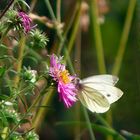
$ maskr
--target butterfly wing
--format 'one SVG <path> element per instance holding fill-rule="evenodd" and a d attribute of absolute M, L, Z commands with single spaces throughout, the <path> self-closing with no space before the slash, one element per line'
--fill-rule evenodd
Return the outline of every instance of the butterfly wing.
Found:
<path fill-rule="evenodd" d="M 108 101 L 105 97 L 104 95 L 100 94 L 100 92 L 99 92 L 93 88 L 83 85 L 82 84 L 83 88 L 82 86 L 81 90 L 79 90 L 78 97 L 82 104 L 90 110 L 90 111 L 98 113 L 103 113 L 107 111 L 110 107 L 110 105 Z"/>
<path fill-rule="evenodd" d="M 118 100 L 123 94 L 123 93 L 120 89 L 113 86 L 101 83 L 100 84 L 98 83 L 94 83 L 90 82 L 92 83 L 84 83 L 84 85 L 93 89 L 97 91 L 107 99 L 110 104 Z"/>
<path fill-rule="evenodd" d="M 114 86 L 117 82 L 118 82 L 119 78 L 115 76 L 106 74 L 101 74 L 103 75 L 97 75 L 86 78 L 82 80 L 82 83 L 85 83 L 90 82 L 88 83 L 92 82 L 105 84 Z"/>
<path fill-rule="evenodd" d="M 112 103 L 118 100 L 123 94 L 123 92 L 119 89 L 113 86 L 117 83 L 118 79 L 117 77 L 110 75 L 96 75 L 98 76 L 94 76 L 86 78 L 80 81 L 80 83 L 79 83 L 81 87 L 79 90 L 79 92 L 78 97 L 82 104 L 87 107 L 90 111 L 100 113 L 106 112 L 109 108 L 111 103 Z"/>

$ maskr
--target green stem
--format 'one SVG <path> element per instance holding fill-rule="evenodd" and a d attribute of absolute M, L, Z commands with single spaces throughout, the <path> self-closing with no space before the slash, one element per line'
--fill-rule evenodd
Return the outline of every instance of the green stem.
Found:
<path fill-rule="evenodd" d="M 70 36 L 69 42 L 67 46 L 68 46 L 68 53 L 70 54 L 75 41 L 76 36 L 79 28 L 80 19 L 81 15 L 81 4 L 75 20 L 73 28 L 71 34 L 71 38 Z"/>
<path fill-rule="evenodd" d="M 81 70 L 81 62 L 80 64 L 81 60 L 81 32 L 82 34 L 81 29 L 81 27 L 79 26 L 78 30 L 76 34 L 77 34 L 76 39 L 75 46 L 74 59 L 77 60 L 78 63 L 74 63 L 74 67 L 77 75 L 79 78 L 81 75 L 80 68 Z M 81 106 L 80 102 L 78 102 L 75 107 L 75 116 L 76 120 L 82 121 L 81 120 Z M 80 125 L 77 125 L 75 128 L 75 140 L 80 140 L 79 133 L 80 135 L 81 131 Z"/>
<path fill-rule="evenodd" d="M 76 18 L 77 14 L 79 11 L 81 7 L 81 0 L 79 0 L 73 5 L 75 5 L 74 9 L 73 7 L 74 11 L 70 16 L 69 20 L 66 22 L 66 27 L 65 25 L 66 29 L 64 31 L 63 37 L 63 41 L 60 41 L 60 43 L 58 49 L 57 54 L 61 54 L 61 51 L 66 41 L 66 38 L 68 33 L 71 28 L 73 23 L 74 23 L 74 19 Z"/>
<path fill-rule="evenodd" d="M 86 119 L 87 125 L 90 133 L 91 139 L 91 140 L 95 140 L 95 137 L 92 129 L 92 125 L 91 125 L 88 113 L 86 108 L 84 107 L 83 107 L 85 119 Z"/>
<path fill-rule="evenodd" d="M 100 26 L 98 16 L 99 18 L 98 13 L 99 13 L 98 10 L 97 4 L 97 0 L 89 0 L 90 9 L 91 19 L 91 26 L 93 27 L 94 31 L 95 40 L 95 44 L 97 52 L 97 56 L 99 71 L 101 74 L 104 73 L 106 73 L 105 63 L 104 58 L 103 45 L 101 35 Z"/>
<path fill-rule="evenodd" d="M 123 58 L 127 43 L 128 37 L 129 35 L 132 22 L 132 20 L 134 13 L 135 8 L 137 0 L 130 0 L 129 2 L 128 9 L 126 13 L 127 13 L 124 25 L 123 31 L 121 37 L 119 48 L 117 55 L 115 59 L 115 61 L 112 72 L 114 75 L 118 75 L 120 70 Z"/>
<path fill-rule="evenodd" d="M 19 48 L 18 52 L 19 56 L 18 57 L 18 62 L 16 68 L 17 75 L 15 77 L 14 81 L 14 85 L 16 88 L 20 79 L 19 78 L 18 72 L 19 73 L 21 71 L 22 63 L 24 54 L 25 44 L 26 38 L 22 33 L 21 38 L 19 42 L 19 46 L 18 50 Z"/>
<path fill-rule="evenodd" d="M 40 108 L 36 114 L 35 118 L 33 120 L 32 126 L 34 127 L 36 131 L 40 131 L 39 130 L 41 123 L 41 121 L 42 123 L 45 117 L 45 113 L 46 114 L 48 110 L 45 108 Z M 42 103 L 41 101 L 41 106 L 45 106 L 49 103 L 53 96 L 53 94 L 52 94 L 54 91 L 54 89 L 51 89 L 47 91 L 49 92 L 43 97 Z"/>
<path fill-rule="evenodd" d="M 61 22 L 61 0 L 57 0 L 57 10 L 56 8 L 57 14 L 57 20 L 60 24 Z"/>
<path fill-rule="evenodd" d="M 45 0 L 45 2 L 49 11 L 51 16 L 54 21 L 56 21 L 57 20 L 54 13 L 50 3 L 49 0 Z"/>
<path fill-rule="evenodd" d="M 31 4 L 29 13 L 31 13 L 33 10 L 37 2 L 37 0 L 32 0 L 30 6 Z"/>
<path fill-rule="evenodd" d="M 95 113 L 96 118 L 100 121 L 101 124 L 109 128 L 111 128 L 111 127 L 107 121 L 102 117 L 100 116 L 102 115 L 96 114 Z"/>

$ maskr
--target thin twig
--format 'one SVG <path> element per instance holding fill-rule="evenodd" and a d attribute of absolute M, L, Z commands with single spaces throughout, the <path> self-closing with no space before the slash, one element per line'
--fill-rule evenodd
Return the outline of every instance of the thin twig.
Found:
<path fill-rule="evenodd" d="M 56 21 L 57 20 L 54 13 L 50 3 L 49 0 L 45 0 L 45 2 L 48 7 L 48 9 L 53 20 Z"/>
<path fill-rule="evenodd" d="M 31 13 L 33 10 L 37 2 L 37 0 L 32 0 L 29 13 Z"/>
<path fill-rule="evenodd" d="M 57 20 L 60 24 L 61 22 L 61 0 L 57 0 L 57 11 L 56 9 L 57 13 Z"/>
<path fill-rule="evenodd" d="M 6 6 L 2 13 L 1 12 L 0 19 L 1 19 L 10 7 L 14 1 L 15 0 L 10 0 L 8 4 Z"/>

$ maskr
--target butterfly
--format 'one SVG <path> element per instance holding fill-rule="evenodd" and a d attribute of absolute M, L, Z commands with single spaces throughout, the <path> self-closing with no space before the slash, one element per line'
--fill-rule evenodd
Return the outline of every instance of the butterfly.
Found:
<path fill-rule="evenodd" d="M 110 75 L 105 74 L 103 75 L 98 75 L 89 77 L 79 81 L 78 86 L 78 98 L 84 106 L 90 110 L 91 112 L 102 113 L 103 113 L 109 110 L 111 104 L 118 100 L 123 94 L 123 93 L 119 88 L 115 87 L 115 85 L 118 81 L 119 80 L 118 77 Z"/>

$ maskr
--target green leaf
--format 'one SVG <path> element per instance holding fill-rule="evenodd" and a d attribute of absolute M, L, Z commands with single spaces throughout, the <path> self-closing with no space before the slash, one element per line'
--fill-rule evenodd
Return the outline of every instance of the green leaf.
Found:
<path fill-rule="evenodd" d="M 2 48 L 7 49 L 8 47 L 6 45 L 2 44 L 0 44 L 0 48 Z"/>
<path fill-rule="evenodd" d="M 20 2 L 24 4 L 25 5 L 30 9 L 30 6 L 23 0 L 18 0 L 18 2 Z"/>
<path fill-rule="evenodd" d="M 2 121 L 2 125 L 7 126 L 8 126 L 8 122 L 6 117 L 4 113 L 1 111 L 0 112 L 0 120 Z"/>
<path fill-rule="evenodd" d="M 12 115 L 14 116 L 10 116 L 10 115 L 6 117 L 9 124 L 18 124 L 18 118 L 17 120 L 16 116 Z"/>
<path fill-rule="evenodd" d="M 0 76 L 1 78 L 4 74 L 6 70 L 6 68 L 4 67 L 0 67 Z"/>
<path fill-rule="evenodd" d="M 9 61 L 14 60 L 16 59 L 9 55 L 4 55 L 0 57 L 0 59 L 8 59 Z"/>
<path fill-rule="evenodd" d="M 1 100 L 5 100 L 9 98 L 7 95 L 0 94 L 0 98 Z M 1 104 L 0 103 L 0 105 L 1 105 Z"/>
<path fill-rule="evenodd" d="M 31 60 L 36 64 L 38 64 L 38 60 L 33 56 L 26 56 L 26 59 L 30 59 Z"/>

